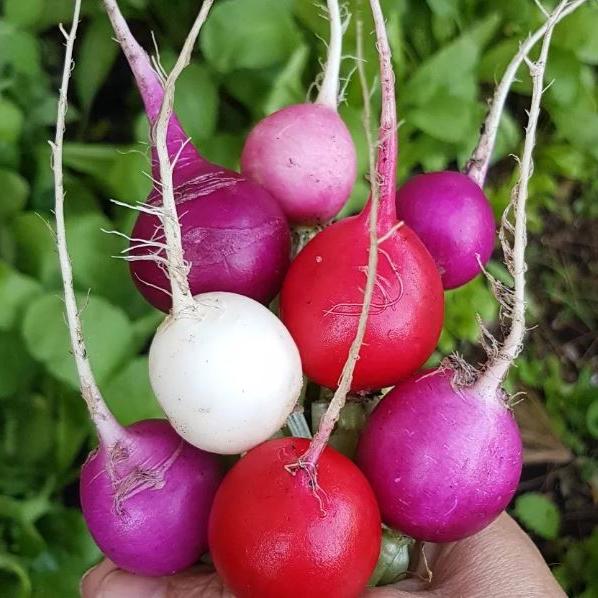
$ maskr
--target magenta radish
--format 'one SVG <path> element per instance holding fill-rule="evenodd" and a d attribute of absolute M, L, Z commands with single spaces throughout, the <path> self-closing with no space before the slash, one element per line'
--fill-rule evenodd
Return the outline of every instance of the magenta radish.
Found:
<path fill-rule="evenodd" d="M 522 462 L 522 445 L 516 422 L 500 397 L 483 400 L 468 388 L 460 389 L 453 385 L 454 371 L 437 371 L 431 373 L 419 374 L 400 384 L 387 394 L 371 415 L 360 439 L 357 461 L 376 493 L 385 523 L 416 539 L 435 542 L 451 542 L 475 533 L 490 523 L 509 503 L 518 484 Z"/>
<path fill-rule="evenodd" d="M 525 207 L 532 167 L 532 157 L 543 89 L 543 77 L 553 27 L 567 2 L 561 2 L 549 18 L 539 60 L 530 66 L 533 82 L 533 92 L 518 182 L 504 217 L 501 238 L 508 268 L 514 280 L 514 289 L 502 289 L 498 297 L 510 322 L 510 330 L 502 345 L 490 343 L 489 359 L 481 373 L 455 359 L 451 367 L 417 375 L 398 385 L 386 395 L 376 407 L 362 433 L 357 452 L 357 462 L 372 485 L 380 506 L 384 522 L 422 541 L 446 542 L 459 540 L 478 531 L 490 523 L 507 506 L 517 487 L 522 465 L 522 444 L 517 427 L 508 405 L 508 398 L 501 386 L 510 366 L 520 352 L 525 332 L 525 252 L 526 236 Z M 514 210 L 514 226 L 507 219 Z M 509 231 L 513 231 L 513 243 L 508 239 Z"/>
<path fill-rule="evenodd" d="M 73 287 L 72 270 L 66 242 L 64 219 L 64 194 L 62 178 L 62 151 L 68 88 L 74 42 L 79 18 L 80 0 L 76 0 L 73 26 L 68 36 L 58 111 L 55 141 L 52 146 L 55 192 L 56 237 L 64 289 L 66 313 L 72 348 L 80 380 L 81 390 L 99 437 L 99 447 L 91 453 L 81 470 L 80 494 L 82 511 L 90 531 L 99 547 L 118 567 L 143 575 L 168 575 L 189 567 L 208 549 L 207 524 L 214 495 L 221 478 L 221 468 L 216 457 L 193 447 L 180 438 L 165 420 L 150 420 L 139 422 L 125 428 L 118 424 L 108 409 L 96 384 L 88 358 Z"/>
<path fill-rule="evenodd" d="M 326 222 L 336 215 L 348 199 L 356 179 L 356 151 L 350 133 L 337 111 L 343 28 L 338 0 L 327 0 L 331 29 L 328 57 L 320 91 L 315 103 L 306 103 L 288 106 L 266 117 L 256 125 L 247 138 L 241 157 L 241 169 L 243 174 L 256 181 L 266 189 L 278 200 L 289 220 L 295 224 L 313 225 Z"/>
<path fill-rule="evenodd" d="M 220 291 L 193 295 L 184 254 L 184 228 L 180 228 L 175 199 L 177 188 L 169 142 L 170 127 L 176 80 L 189 61 L 202 24 L 212 3 L 206 0 L 186 40 L 178 60 L 164 83 L 162 103 L 158 110 L 155 125 L 156 168 L 161 182 L 162 206 L 155 213 L 161 223 L 165 237 L 163 265 L 171 284 L 172 308 L 152 340 L 149 357 L 149 377 L 156 397 L 174 427 L 181 436 L 197 447 L 212 452 L 228 454 L 243 452 L 264 441 L 284 424 L 300 394 L 302 383 L 301 363 L 298 351 L 288 331 L 272 312 L 256 301 L 242 295 Z M 125 26 L 113 11 L 112 17 L 121 32 Z M 198 198 L 200 203 L 208 199 Z"/>
<path fill-rule="evenodd" d="M 467 283 L 478 275 L 490 259 L 495 243 L 495 222 L 491 206 L 483 191 L 484 183 L 494 148 L 500 120 L 508 93 L 519 68 L 534 45 L 542 38 L 546 31 L 546 23 L 520 45 L 520 49 L 509 64 L 496 90 L 483 127 L 483 132 L 469 162 L 464 174 L 450 171 L 421 174 L 407 181 L 397 192 L 397 215 L 417 233 L 437 263 L 445 289 L 452 289 Z M 577 0 L 564 9 L 557 20 L 563 19 L 586 0 Z"/>
<path fill-rule="evenodd" d="M 378 45 L 384 47 L 381 58 L 382 108 L 377 163 L 369 167 L 379 183 L 360 215 L 334 223 L 315 236 L 298 255 L 291 265 L 284 282 L 280 298 L 280 315 L 299 347 L 305 374 L 319 384 L 333 388 L 338 386 L 345 369 L 347 356 L 358 334 L 362 337 L 349 381 L 351 391 L 370 390 L 389 386 L 410 375 L 426 361 L 436 346 L 443 322 L 443 290 L 438 271 L 428 251 L 409 227 L 397 223 L 394 203 L 397 151 L 396 112 L 393 75 L 388 44 L 381 38 L 386 36 L 383 22 L 377 25 Z M 364 282 L 370 298 L 364 301 Z M 360 316 L 367 315 L 367 328 Z"/>
<path fill-rule="evenodd" d="M 264 188 L 240 175 L 206 161 L 190 142 L 174 114 L 169 122 L 167 137 L 169 156 L 175 164 L 172 175 L 185 259 L 188 263 L 188 279 L 193 294 L 215 291 L 233 292 L 248 296 L 263 303 L 268 303 L 278 292 L 289 262 L 290 236 L 285 215 L 278 204 Z M 140 213 L 131 235 L 131 245 L 128 253 L 133 280 L 142 294 L 151 304 L 165 312 L 171 308 L 170 285 L 164 266 L 164 234 L 156 209 L 162 205 L 162 188 L 157 182 L 145 205 L 140 207 Z M 163 96 L 162 82 L 153 68 L 148 56 L 132 36 L 115 0 L 103 1 L 120 44 L 134 74 L 151 125 L 155 126 Z M 152 148 L 153 179 L 160 180 L 156 151 Z"/>

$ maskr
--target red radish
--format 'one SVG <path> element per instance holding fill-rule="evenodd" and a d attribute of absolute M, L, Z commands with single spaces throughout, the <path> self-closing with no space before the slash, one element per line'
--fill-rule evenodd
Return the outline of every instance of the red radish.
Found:
<path fill-rule="evenodd" d="M 216 496 L 210 517 L 209 540 L 213 561 L 226 586 L 238 597 L 335 598 L 357 598 L 362 592 L 375 566 L 380 550 L 381 534 L 379 510 L 369 485 L 357 467 L 348 459 L 330 448 L 325 449 L 318 462 L 318 488 L 314 487 L 313 479 L 305 469 L 290 474 L 286 466 L 295 462 L 308 446 L 308 440 L 285 438 L 265 442 L 247 453 L 226 476 Z"/>
<path fill-rule="evenodd" d="M 258 182 L 277 199 L 291 222 L 295 224 L 313 224 L 324 223 L 336 215 L 348 199 L 356 179 L 356 151 L 349 131 L 337 112 L 343 28 L 338 0 L 327 0 L 331 29 L 328 58 L 320 91 L 315 103 L 306 103 L 288 106 L 268 116 L 258 123 L 248 136 L 241 157 L 241 169 L 244 175 Z"/>
<path fill-rule="evenodd" d="M 185 258 L 189 264 L 188 279 L 193 294 L 212 291 L 227 291 L 245 295 L 267 304 L 278 292 L 289 262 L 290 236 L 286 219 L 279 205 L 264 188 L 238 174 L 206 161 L 190 142 L 174 114 L 168 125 L 167 140 L 170 161 L 176 161 L 172 176 Z M 157 183 L 140 213 L 133 230 L 129 255 L 131 271 L 135 284 L 150 303 L 165 312 L 171 308 L 170 285 L 164 266 L 164 234 L 156 209 L 162 204 L 162 187 Z M 116 34 L 136 79 L 150 124 L 155 125 L 164 94 L 162 83 L 152 66 L 148 56 L 132 36 L 115 0 L 103 0 Z M 155 147 L 152 151 L 153 176 L 156 181 L 161 180 Z"/>
<path fill-rule="evenodd" d="M 482 190 L 494 148 L 500 120 L 508 93 L 519 68 L 532 48 L 546 34 L 546 23 L 520 45 L 520 49 L 509 64 L 496 90 L 483 128 L 483 132 L 468 164 L 465 174 L 448 171 L 423 174 L 412 178 L 399 188 L 396 197 L 398 217 L 414 230 L 429 250 L 439 267 L 445 289 L 452 289 L 467 283 L 479 274 L 482 266 L 489 262 L 495 243 L 495 223 L 491 206 Z M 557 20 L 563 19 L 586 0 L 577 0 L 562 11 Z"/>
<path fill-rule="evenodd" d="M 533 91 L 519 178 L 503 220 L 501 238 L 508 268 L 514 280 L 514 287 L 497 295 L 512 326 L 501 347 L 494 341 L 489 360 L 481 373 L 458 363 L 447 371 L 439 370 L 414 377 L 398 385 L 383 398 L 372 414 L 362 433 L 357 452 L 357 461 L 374 488 L 385 522 L 422 541 L 446 542 L 459 540 L 484 528 L 507 506 L 517 487 L 522 465 L 522 446 L 517 427 L 501 386 L 510 366 L 520 352 L 525 332 L 525 258 L 526 232 L 525 207 L 532 168 L 532 157 L 543 89 L 543 77 L 553 28 L 568 1 L 563 0 L 549 17 L 538 63 L 530 65 L 533 82 Z M 508 219 L 511 209 L 515 212 L 514 227 Z M 506 237 L 513 231 L 513 245 Z"/>
<path fill-rule="evenodd" d="M 377 222 L 377 260 L 375 284 L 364 337 L 350 387 L 354 391 L 380 388 L 394 384 L 421 366 L 434 350 L 441 330 L 443 318 L 443 289 L 435 263 L 419 239 L 410 228 L 397 223 L 394 202 L 397 152 L 396 113 L 393 76 L 388 45 L 384 44 L 385 49 L 381 54 L 382 89 L 383 95 L 379 146 L 376 170 L 379 187 L 380 213 Z M 299 254 L 291 266 L 283 284 L 280 301 L 281 317 L 298 345 L 305 374 L 319 384 L 330 387 L 337 387 L 351 344 L 355 338 L 364 300 L 363 286 L 366 281 L 370 248 L 370 199 L 360 215 L 337 222 L 316 235 Z M 381 22 L 378 35 L 386 35 Z"/>
<path fill-rule="evenodd" d="M 207 522 L 213 498 L 221 477 L 221 469 L 216 457 L 195 448 L 183 441 L 165 420 L 150 420 L 139 422 L 124 428 L 117 423 L 104 401 L 94 378 L 88 358 L 73 287 L 72 269 L 67 249 L 64 220 L 64 194 L 62 174 L 62 152 L 69 78 L 71 70 L 73 50 L 80 10 L 80 0 L 76 0 L 73 24 L 68 37 L 58 108 L 56 135 L 52 148 L 55 185 L 56 238 L 63 281 L 67 321 L 82 393 L 98 433 L 100 447 L 91 453 L 81 470 L 80 494 L 82 511 L 90 531 L 100 548 L 118 567 L 143 575 L 168 575 L 189 567 L 207 550 Z"/>

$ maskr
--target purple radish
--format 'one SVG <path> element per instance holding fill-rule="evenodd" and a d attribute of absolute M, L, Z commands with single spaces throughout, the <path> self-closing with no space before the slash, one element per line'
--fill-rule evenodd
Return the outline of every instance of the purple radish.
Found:
<path fill-rule="evenodd" d="M 357 164 L 355 147 L 348 129 L 337 111 L 343 27 L 338 0 L 327 0 L 331 28 L 330 41 L 323 81 L 315 103 L 305 103 L 288 106 L 266 117 L 256 125 L 247 138 L 241 157 L 241 169 L 243 174 L 256 181 L 269 191 L 279 202 L 290 221 L 297 225 L 312 225 L 326 222 L 336 215 L 346 202 L 355 183 Z"/>
<path fill-rule="evenodd" d="M 99 437 L 99 447 L 91 453 L 81 470 L 80 494 L 82 511 L 90 531 L 100 548 L 117 566 L 137 574 L 158 576 L 171 574 L 184 569 L 196 562 L 207 549 L 207 522 L 213 499 L 222 476 L 221 468 L 217 457 L 193 447 L 180 438 L 165 420 L 150 420 L 139 422 L 125 428 L 118 424 L 106 405 L 96 382 L 89 362 L 73 286 L 72 269 L 66 242 L 64 219 L 64 194 L 62 178 L 62 152 L 69 78 L 71 70 L 73 49 L 80 9 L 80 1 L 76 1 L 73 24 L 68 37 L 58 109 L 56 134 L 52 149 L 55 189 L 56 238 L 64 289 L 66 314 L 72 349 L 80 381 L 80 387 Z"/>
<path fill-rule="evenodd" d="M 494 280 L 497 295 L 511 329 L 501 345 L 486 332 L 489 341 L 489 359 L 481 373 L 456 358 L 450 367 L 416 375 L 401 383 L 388 393 L 376 407 L 362 432 L 357 451 L 357 463 L 370 481 L 378 500 L 384 522 L 422 541 L 446 542 L 457 541 L 484 528 L 506 507 L 516 490 L 522 466 L 522 442 L 502 384 L 511 365 L 521 350 L 525 332 L 525 264 L 526 222 L 525 211 L 545 69 L 552 30 L 567 2 L 563 0 L 549 17 L 539 59 L 529 67 L 534 85 L 518 181 L 504 216 L 501 238 L 506 263 L 514 282 L 513 289 L 502 287 Z M 508 218 L 514 213 L 514 225 Z"/>
<path fill-rule="evenodd" d="M 489 260 L 493 251 L 495 239 L 495 221 L 492 209 L 481 188 L 466 175 L 455 171 L 443 171 L 415 176 L 405 183 L 397 192 L 397 213 L 400 219 L 405 221 L 417 234 L 435 260 L 445 289 L 456 288 L 472 280 L 480 271 L 480 262 L 485 265 Z"/>
<path fill-rule="evenodd" d="M 173 181 L 185 259 L 189 265 L 188 277 L 192 294 L 215 291 L 226 291 L 244 295 L 263 303 L 269 303 L 278 292 L 289 263 L 290 235 L 286 218 L 278 203 L 263 187 L 239 174 L 208 162 L 193 147 L 174 114 L 169 122 L 167 139 L 170 161 L 174 162 Z M 160 220 L 153 209 L 162 205 L 161 187 L 156 183 L 133 228 L 129 256 L 132 277 L 139 290 L 151 304 L 165 312 L 171 309 L 170 283 L 164 267 L 164 235 Z M 164 94 L 163 86 L 147 55 L 132 36 L 115 0 L 103 1 L 120 44 L 136 79 L 150 124 L 155 125 Z M 160 180 L 155 146 L 152 150 L 152 168 L 154 181 Z"/>
<path fill-rule="evenodd" d="M 400 384 L 387 394 L 371 415 L 359 443 L 357 461 L 376 493 L 385 523 L 419 540 L 438 542 L 451 542 L 473 534 L 485 527 L 508 505 L 517 487 L 522 466 L 522 447 L 519 432 L 513 416 L 500 399 L 482 400 L 468 388 L 460 389 L 452 384 L 454 371 L 436 371 L 431 374 L 417 375 Z"/>
<path fill-rule="evenodd" d="M 497 87 L 478 143 L 466 168 L 465 174 L 457 172 L 436 172 L 419 175 L 408 181 L 397 190 L 397 216 L 416 232 L 434 258 L 440 270 L 445 289 L 452 289 L 465 284 L 477 276 L 490 259 L 495 242 L 495 224 L 491 206 L 483 191 L 484 183 L 494 148 L 500 120 L 508 93 L 519 68 L 532 48 L 546 33 L 547 23 L 521 43 L 519 50 L 507 67 L 502 79 Z M 560 13 L 557 22 L 561 20 L 586 0 L 577 0 Z"/>

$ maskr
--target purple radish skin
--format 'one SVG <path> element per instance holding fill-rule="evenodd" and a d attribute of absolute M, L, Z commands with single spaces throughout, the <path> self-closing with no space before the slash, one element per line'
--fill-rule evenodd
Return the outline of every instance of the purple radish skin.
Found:
<path fill-rule="evenodd" d="M 193 147 L 174 114 L 168 125 L 167 143 L 170 160 L 176 162 L 173 172 L 174 193 L 182 234 L 184 257 L 190 266 L 188 277 L 192 295 L 214 291 L 226 291 L 244 295 L 268 304 L 278 292 L 289 264 L 290 234 L 286 217 L 275 199 L 262 187 L 238 174 L 208 162 Z M 171 310 L 170 284 L 164 268 L 164 235 L 158 216 L 141 210 L 133 230 L 129 254 L 131 274 L 136 285 L 148 302 L 165 312 Z M 162 84 L 152 67 L 149 57 L 133 37 L 114 0 L 103 1 L 120 44 L 131 67 L 152 128 L 156 123 L 164 94 Z M 147 200 L 147 206 L 160 206 L 162 202 L 158 183 Z M 152 169 L 154 181 L 160 179 L 156 150 L 152 146 Z"/>
<path fill-rule="evenodd" d="M 314 225 L 326 223 L 340 211 L 348 199 L 356 179 L 357 171 L 357 160 L 355 147 L 348 129 L 338 113 L 339 77 L 342 49 L 343 24 L 338 0 L 328 0 L 327 4 L 330 23 L 330 37 L 327 60 L 319 93 L 315 103 L 305 103 L 288 106 L 268 116 L 258 123 L 248 136 L 241 157 L 241 172 L 256 181 L 269 191 L 281 205 L 290 222 L 296 225 Z"/>
<path fill-rule="evenodd" d="M 135 423 L 124 430 L 126 434 L 109 450 L 102 441 L 97 450 L 91 453 L 81 470 L 80 491 L 82 511 L 91 534 L 102 552 L 121 568 L 139 575 L 155 576 L 170 575 L 191 566 L 208 550 L 207 535 L 207 524 L 212 502 L 222 476 L 221 468 L 216 457 L 193 447 L 179 437 L 166 420 L 146 420 Z"/>
<path fill-rule="evenodd" d="M 452 289 L 465 284 L 477 276 L 481 270 L 480 263 L 486 266 L 492 254 L 496 236 L 496 225 L 492 209 L 482 189 L 466 175 L 455 171 L 446 171 L 419 175 L 410 179 L 397 192 L 397 216 L 416 232 L 434 259 L 439 269 L 444 289 Z"/>
<path fill-rule="evenodd" d="M 372 414 L 361 435 L 357 453 L 357 463 L 368 479 L 377 497 L 384 523 L 418 540 L 442 543 L 456 541 L 476 533 L 493 521 L 508 505 L 517 488 L 522 466 L 522 443 L 514 417 L 501 396 L 481 397 L 471 388 L 456 389 L 453 384 L 454 371 L 439 371 L 421 373 L 398 385 L 384 397 Z"/>

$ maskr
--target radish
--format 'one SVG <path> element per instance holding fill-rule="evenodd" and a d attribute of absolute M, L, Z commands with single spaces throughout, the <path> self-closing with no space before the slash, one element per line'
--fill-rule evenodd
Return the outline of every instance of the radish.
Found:
<path fill-rule="evenodd" d="M 326 222 L 336 215 L 348 199 L 356 179 L 357 160 L 355 147 L 348 129 L 337 111 L 343 28 L 338 0 L 327 0 L 331 29 L 328 56 L 321 88 L 315 103 L 305 103 L 288 106 L 268 116 L 259 122 L 246 139 L 241 158 L 241 169 L 243 174 L 259 183 L 277 199 L 291 222 L 300 225 L 311 225 Z"/>
<path fill-rule="evenodd" d="M 525 208 L 532 169 L 532 157 L 543 89 L 544 71 L 553 28 L 568 2 L 563 0 L 548 18 L 544 40 L 538 63 L 529 63 L 533 81 L 533 92 L 518 182 L 514 189 L 511 202 L 504 215 L 501 238 L 508 268 L 514 279 L 514 289 L 506 289 L 493 280 L 504 314 L 510 318 L 510 331 L 501 346 L 486 332 L 492 343 L 488 361 L 482 373 L 454 359 L 450 368 L 417 375 L 398 385 L 383 398 L 372 414 L 362 433 L 357 452 L 357 462 L 368 478 L 377 496 L 384 522 L 422 541 L 445 542 L 456 541 L 477 532 L 494 520 L 508 504 L 517 487 L 522 465 L 522 445 L 517 426 L 508 405 L 508 398 L 501 386 L 510 366 L 520 352 L 525 332 L 525 257 L 526 233 Z M 514 228 L 509 219 L 511 209 L 515 212 Z M 513 245 L 506 236 L 513 232 Z"/>
<path fill-rule="evenodd" d="M 492 209 L 483 191 L 483 187 L 496 140 L 500 119 L 509 90 L 520 66 L 532 48 L 545 33 L 547 27 L 546 23 L 525 41 L 509 64 L 495 92 L 488 115 L 484 123 L 483 132 L 464 173 L 452 171 L 435 172 L 416 176 L 399 188 L 396 198 L 397 215 L 416 232 L 434 258 L 440 271 L 445 290 L 461 286 L 476 277 L 490 258 L 495 244 L 495 223 Z M 559 16 L 560 21 L 586 0 L 578 0 L 569 5 Z"/>
<path fill-rule="evenodd" d="M 302 383 L 301 363 L 298 350 L 288 331 L 272 312 L 256 301 L 241 295 L 219 291 L 193 296 L 184 254 L 184 227 L 179 226 L 175 198 L 177 191 L 176 177 L 171 154 L 171 119 L 176 79 L 190 60 L 193 47 L 212 0 L 205 0 L 202 9 L 187 38 L 178 60 L 166 80 L 162 92 L 163 100 L 157 111 L 154 130 L 158 176 L 161 182 L 162 205 L 153 211 L 161 223 L 165 237 L 163 265 L 171 282 L 172 310 L 158 329 L 151 343 L 149 354 L 149 377 L 155 395 L 176 431 L 194 446 L 214 453 L 231 454 L 243 452 L 264 441 L 281 427 L 292 410 L 300 394 Z M 118 31 L 125 31 L 126 25 L 113 5 L 111 17 Z M 196 198 L 199 203 L 210 201 L 208 196 Z M 224 209 L 219 218 L 225 219 L 228 213 Z"/>
<path fill-rule="evenodd" d="M 173 171 L 174 190 L 185 258 L 188 263 L 188 278 L 192 293 L 227 291 L 245 295 L 267 304 L 278 292 L 289 262 L 290 236 L 286 217 L 275 199 L 259 185 L 238 174 L 206 161 L 190 142 L 174 114 L 169 122 L 167 140 L 170 160 L 175 163 Z M 140 213 L 132 232 L 128 256 L 133 280 L 142 294 L 151 304 L 166 313 L 172 306 L 168 276 L 165 271 L 164 235 L 156 209 L 162 204 L 162 189 L 157 181 Z M 103 0 L 116 34 L 135 77 L 144 102 L 150 125 L 155 126 L 164 91 L 160 78 L 152 67 L 149 57 L 134 39 L 118 7 L 116 0 Z M 152 148 L 153 179 L 160 181 L 156 150 Z"/>
<path fill-rule="evenodd" d="M 443 323 L 443 289 L 435 263 L 415 233 L 408 227 L 397 223 L 394 201 L 397 152 L 396 113 L 393 76 L 388 45 L 379 38 L 378 43 L 384 45 L 381 51 L 382 107 L 379 150 L 375 170 L 379 185 L 380 214 L 376 216 L 374 233 L 377 237 L 371 250 L 372 196 L 360 215 L 334 223 L 315 236 L 298 255 L 289 269 L 282 288 L 280 300 L 281 317 L 299 347 L 305 374 L 319 384 L 333 388 L 338 385 L 346 358 L 357 331 L 364 301 L 363 286 L 369 272 L 375 270 L 368 324 L 350 386 L 351 391 L 376 389 L 391 385 L 410 374 L 423 364 L 435 348 Z M 378 29 L 381 36 L 386 34 L 382 23 Z"/>
<path fill-rule="evenodd" d="M 66 242 L 64 218 L 64 194 L 62 172 L 62 152 L 69 79 L 81 1 L 76 0 L 72 27 L 66 38 L 66 53 L 58 109 L 56 135 L 52 148 L 55 189 L 56 238 L 63 281 L 67 320 L 73 353 L 79 375 L 81 390 L 99 437 L 99 447 L 90 454 L 81 471 L 80 492 L 82 511 L 90 531 L 99 547 L 118 567 L 143 575 L 168 575 L 184 569 L 196 562 L 207 549 L 207 522 L 214 495 L 221 478 L 221 467 L 216 457 L 193 447 L 181 439 L 167 422 L 162 420 L 141 421 L 125 428 L 119 425 L 107 407 L 94 378 L 88 358 L 73 287 L 72 269 Z"/>
<path fill-rule="evenodd" d="M 380 514 L 372 490 L 358 468 L 348 459 L 330 448 L 324 450 L 318 464 L 318 487 L 314 488 L 313 479 L 306 470 L 297 470 L 293 476 L 287 469 L 288 464 L 295 462 L 308 446 L 308 440 L 285 438 L 268 441 L 250 451 L 227 474 L 216 496 L 209 521 L 209 541 L 214 564 L 225 584 L 237 597 L 327 598 L 331 596 L 342 598 L 357 597 L 361 594 L 378 559 L 381 540 Z"/>

